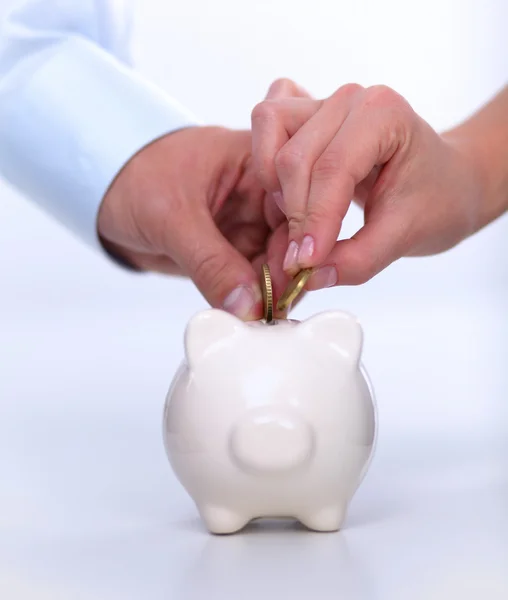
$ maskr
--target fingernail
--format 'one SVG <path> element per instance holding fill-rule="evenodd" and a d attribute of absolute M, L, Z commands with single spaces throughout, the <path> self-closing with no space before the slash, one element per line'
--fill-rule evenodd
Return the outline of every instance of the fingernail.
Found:
<path fill-rule="evenodd" d="M 285 214 L 284 204 L 284 200 L 283 195 L 281 191 L 277 191 L 272 193 L 272 195 L 275 202 L 279 209 Z"/>
<path fill-rule="evenodd" d="M 299 249 L 298 245 L 294 240 L 289 243 L 288 249 L 285 256 L 283 266 L 284 271 L 290 271 L 296 267 L 296 265 Z"/>
<path fill-rule="evenodd" d="M 243 286 L 239 286 L 232 291 L 225 299 L 223 305 L 223 309 L 243 320 L 248 318 L 255 305 L 255 296 L 253 292 L 249 287 Z"/>
<path fill-rule="evenodd" d="M 298 256 L 298 263 L 303 266 L 310 260 L 314 252 L 314 239 L 310 235 L 306 235 L 303 239 L 301 247 Z"/>
<path fill-rule="evenodd" d="M 307 286 L 309 290 L 316 290 L 335 286 L 338 280 L 336 268 L 332 266 L 324 266 L 315 271 L 310 278 Z"/>

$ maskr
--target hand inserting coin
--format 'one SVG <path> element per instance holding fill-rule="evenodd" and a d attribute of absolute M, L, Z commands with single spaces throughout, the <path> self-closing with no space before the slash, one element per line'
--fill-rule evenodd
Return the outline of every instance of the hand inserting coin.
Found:
<path fill-rule="evenodd" d="M 305 285 L 312 273 L 313 268 L 308 268 L 302 270 L 292 279 L 279 299 L 277 303 L 277 310 L 282 313 L 285 313 L 302 291 Z M 269 268 L 267 264 L 262 264 L 262 271 L 261 285 L 264 305 L 264 317 L 267 323 L 273 322 L 273 289 L 270 272 Z"/>

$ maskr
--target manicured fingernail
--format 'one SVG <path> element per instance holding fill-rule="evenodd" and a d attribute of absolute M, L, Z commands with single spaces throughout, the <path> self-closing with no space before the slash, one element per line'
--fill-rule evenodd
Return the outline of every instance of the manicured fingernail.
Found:
<path fill-rule="evenodd" d="M 246 286 L 239 286 L 232 291 L 225 299 L 223 305 L 223 309 L 243 320 L 248 318 L 255 305 L 255 296 L 252 290 Z"/>
<path fill-rule="evenodd" d="M 337 285 L 337 272 L 335 267 L 331 266 L 325 266 L 320 268 L 312 274 L 307 285 L 308 289 L 312 290 L 316 290 L 331 287 Z"/>
<path fill-rule="evenodd" d="M 279 209 L 285 214 L 284 201 L 283 195 L 281 191 L 277 191 L 272 193 L 272 195 L 275 202 Z"/>
<path fill-rule="evenodd" d="M 301 247 L 298 256 L 298 262 L 303 266 L 311 259 L 314 252 L 314 239 L 310 235 L 306 235 L 303 239 Z"/>
<path fill-rule="evenodd" d="M 286 253 L 284 261 L 283 266 L 284 271 L 289 271 L 293 270 L 296 266 L 297 259 L 299 250 L 299 246 L 294 240 L 289 243 L 288 249 Z"/>

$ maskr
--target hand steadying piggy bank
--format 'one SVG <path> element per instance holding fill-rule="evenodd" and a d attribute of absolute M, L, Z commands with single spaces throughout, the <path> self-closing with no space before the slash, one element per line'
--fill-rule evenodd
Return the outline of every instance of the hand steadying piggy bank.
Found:
<path fill-rule="evenodd" d="M 362 330 L 355 318 L 343 312 L 324 312 L 303 322 L 283 320 L 268 325 L 263 322 L 245 323 L 223 311 L 212 309 L 197 314 L 189 323 L 185 335 L 186 359 L 175 376 L 167 396 L 164 413 L 164 441 L 169 460 L 177 477 L 194 500 L 207 527 L 213 533 L 232 533 L 241 529 L 252 519 L 260 517 L 293 517 L 312 530 L 333 531 L 340 529 L 349 503 L 369 465 L 375 438 L 375 411 L 372 391 L 361 366 Z"/>

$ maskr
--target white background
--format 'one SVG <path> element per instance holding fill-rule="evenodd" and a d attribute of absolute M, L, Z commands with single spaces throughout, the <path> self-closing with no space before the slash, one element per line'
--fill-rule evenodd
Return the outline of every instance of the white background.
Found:
<path fill-rule="evenodd" d="M 0 186 L 0 595 L 1 599 L 103 599 L 279 598 L 282 592 L 293 598 L 395 599 L 506 598 L 508 594 L 508 222 L 506 216 L 454 250 L 438 257 L 400 261 L 365 286 L 312 293 L 291 315 L 303 319 L 322 309 L 339 308 L 354 312 L 365 326 L 365 363 L 376 390 L 380 427 L 377 453 L 368 476 L 354 500 L 343 533 L 319 536 L 288 525 L 256 526 L 233 538 L 211 538 L 201 527 L 192 503 L 171 474 L 161 443 L 161 413 L 166 390 L 182 356 L 182 334 L 190 316 L 207 305 L 189 283 L 156 276 L 128 274 L 86 248 L 27 201 Z M 404 95 L 422 116 L 440 131 L 466 117 L 506 82 L 508 71 L 508 4 L 499 0 L 464 2 L 457 0 L 406 1 L 274 0 L 268 1 L 142 0 L 136 14 L 135 54 L 138 67 L 207 122 L 248 128 L 251 111 L 275 77 L 290 76 L 318 97 L 347 82 L 388 84 Z M 354 209 L 347 218 L 346 236 L 361 226 L 361 214 Z"/>

